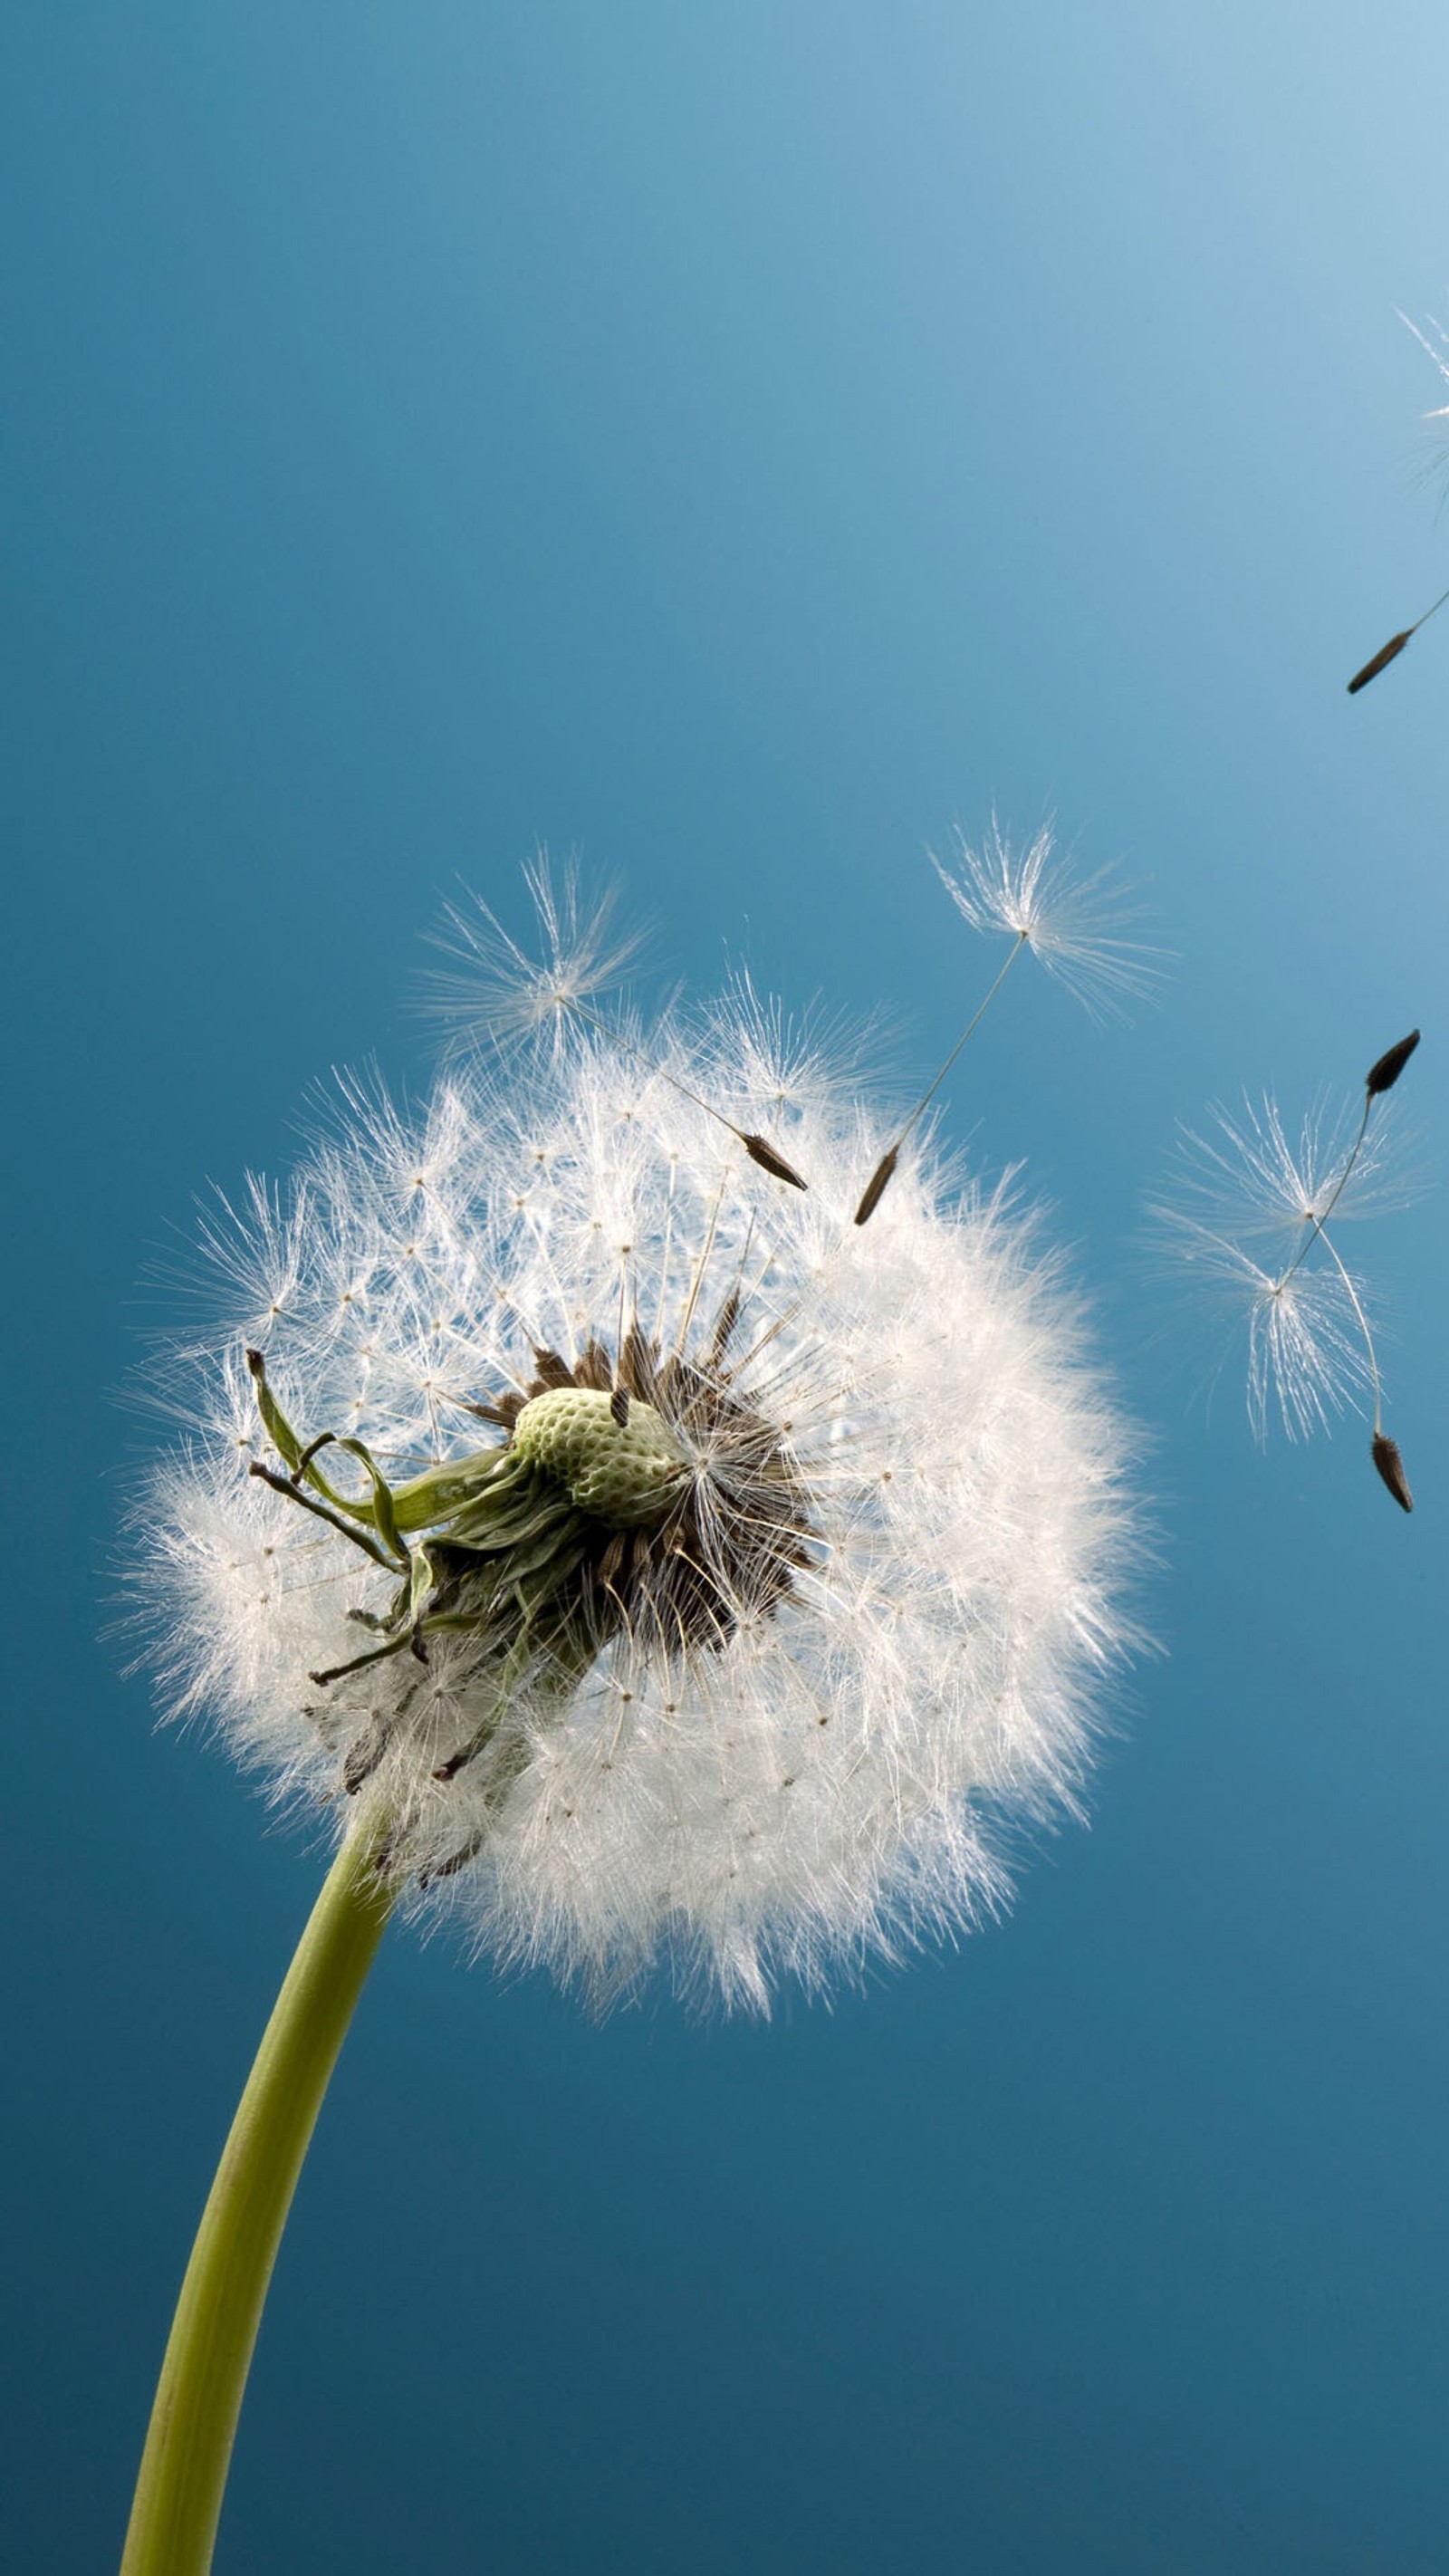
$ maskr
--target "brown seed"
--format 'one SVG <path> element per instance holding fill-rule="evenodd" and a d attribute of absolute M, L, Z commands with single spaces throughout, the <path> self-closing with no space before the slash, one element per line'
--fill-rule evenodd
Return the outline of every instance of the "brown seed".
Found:
<path fill-rule="evenodd" d="M 876 1209 L 897 1167 L 898 1149 L 893 1147 L 884 1155 L 874 1171 L 855 1212 L 854 1223 L 858 1226 L 863 1226 Z"/>
<path fill-rule="evenodd" d="M 657 1352 L 635 1321 L 626 1331 L 620 1353 L 619 1377 L 633 1396 L 652 1403 L 658 1391 L 656 1364 Z"/>
<path fill-rule="evenodd" d="M 455 1875 L 471 1861 L 482 1847 L 485 1837 L 481 1831 L 471 1835 L 466 1843 L 431 1871 L 420 1875 L 418 1885 L 424 1890 L 432 1883 Z"/>
<path fill-rule="evenodd" d="M 1393 1086 L 1420 1042 L 1420 1031 L 1415 1029 L 1389 1049 L 1376 1061 L 1366 1077 L 1366 1088 L 1370 1097 L 1387 1091 Z"/>
<path fill-rule="evenodd" d="M 615 1424 L 622 1430 L 627 1427 L 630 1407 L 630 1396 L 628 1390 L 621 1384 L 613 1389 L 610 1400 L 610 1413 Z"/>
<path fill-rule="evenodd" d="M 1413 1501 L 1397 1442 L 1381 1432 L 1373 1434 L 1372 1455 L 1375 1466 L 1386 1487 L 1406 1513 L 1412 1512 Z"/>
<path fill-rule="evenodd" d="M 495 1403 L 474 1402 L 455 1398 L 461 1410 L 474 1417 L 501 1428 L 511 1429 L 522 1404 L 522 1398 L 506 1396 Z"/>
<path fill-rule="evenodd" d="M 758 1134 L 737 1131 L 750 1159 L 774 1177 L 802 1191 L 808 1188 L 807 1182 L 773 1147 L 766 1139 Z"/>
<path fill-rule="evenodd" d="M 545 1391 L 558 1390 L 575 1385 L 574 1371 L 561 1355 L 545 1347 L 535 1346 L 534 1355 L 537 1378 Z"/>
<path fill-rule="evenodd" d="M 710 1347 L 710 1359 L 716 1366 L 720 1363 L 738 1323 L 741 1310 L 741 1298 L 737 1287 L 732 1287 L 725 1297 L 714 1327 Z"/>
<path fill-rule="evenodd" d="M 1411 628 L 1394 635 L 1355 675 L 1347 685 L 1348 693 L 1353 694 L 1359 691 L 1401 653 L 1415 630 Z"/>

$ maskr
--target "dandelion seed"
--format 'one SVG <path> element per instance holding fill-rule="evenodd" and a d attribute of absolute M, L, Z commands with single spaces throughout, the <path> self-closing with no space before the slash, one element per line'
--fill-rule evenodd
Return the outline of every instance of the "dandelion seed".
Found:
<path fill-rule="evenodd" d="M 1159 1230 L 1197 1279 L 1246 1307 L 1249 1334 L 1248 1409 L 1254 1436 L 1262 1442 L 1274 1406 L 1290 1436 L 1306 1436 L 1343 1408 L 1371 1400 L 1373 1464 L 1406 1512 L 1413 1506 L 1397 1447 L 1382 1430 L 1382 1379 L 1363 1283 L 1349 1271 L 1327 1226 L 1408 1202 L 1420 1184 L 1404 1162 L 1399 1139 L 1370 1124 L 1375 1104 L 1395 1086 L 1420 1041 L 1417 1029 L 1384 1052 L 1368 1071 L 1359 1113 L 1312 1111 L 1294 1144 L 1274 1100 L 1247 1101 L 1236 1115 L 1217 1110 L 1207 1133 L 1183 1132 L 1175 1194 L 1152 1210 Z"/>
<path fill-rule="evenodd" d="M 543 955 L 532 958 L 502 927 L 482 900 L 445 908 L 445 928 L 435 942 L 460 961 L 462 970 L 427 978 L 429 1008 L 448 1028 L 447 1054 L 455 1058 L 474 1053 L 482 1039 L 499 1046 L 545 1033 L 556 1051 L 569 1024 L 588 1026 L 637 1063 L 649 1060 L 636 1035 L 598 1012 L 597 999 L 620 986 L 641 952 L 643 941 L 611 934 L 612 897 L 602 897 L 590 911 L 582 902 L 576 870 L 569 869 L 556 893 L 545 851 L 523 872 L 538 920 Z M 676 1073 L 663 1077 L 738 1139 L 753 1162 L 790 1187 L 804 1191 L 809 1183 L 764 1133 L 745 1129 L 691 1090 Z"/>
<path fill-rule="evenodd" d="M 1308 1110 L 1291 1133 L 1271 1095 L 1256 1102 L 1246 1095 L 1234 1111 L 1214 1107 L 1207 1129 L 1183 1132 L 1176 1178 L 1180 1213 L 1210 1232 L 1279 1252 L 1279 1268 L 1290 1261 L 1316 1223 L 1333 1211 L 1341 1223 L 1378 1216 L 1411 1204 L 1423 1187 L 1404 1131 L 1390 1124 L 1370 1131 L 1361 1111 L 1322 1101 Z"/>
<path fill-rule="evenodd" d="M 1411 626 L 1396 633 L 1359 669 L 1347 684 L 1348 694 L 1356 694 L 1396 660 L 1422 626 L 1449 600 L 1449 591 L 1444 592 Z M 1445 381 L 1449 384 L 1449 337 L 1438 323 L 1430 319 L 1427 332 L 1401 312 L 1400 317 Z M 1428 410 L 1422 417 L 1434 440 L 1427 472 L 1437 474 L 1449 456 L 1449 404 Z"/>
<path fill-rule="evenodd" d="M 894 1172 L 893 1156 L 912 1133 L 949 1074 L 1023 948 L 1028 948 L 1092 1010 L 1120 1009 L 1127 999 L 1150 992 L 1162 976 L 1161 953 L 1119 934 L 1138 914 L 1129 889 L 1105 866 L 1086 878 L 1074 875 L 1069 858 L 1057 851 L 1052 824 L 1044 825 L 1029 845 L 1015 847 L 993 817 L 981 850 L 972 848 L 957 827 L 959 873 L 951 872 L 930 852 L 936 872 L 959 912 L 974 931 L 1009 935 L 1012 945 L 989 989 L 887 1152 L 880 1158 L 858 1203 L 853 1222 L 863 1227 L 882 1199 Z"/>
<path fill-rule="evenodd" d="M 448 1055 L 469 1056 L 483 1039 L 503 1047 L 544 1036 L 559 1046 L 574 1014 L 620 989 L 639 960 L 644 943 L 637 933 L 618 934 L 613 927 L 614 898 L 607 890 L 584 902 L 577 867 L 571 863 L 557 874 L 542 847 L 522 872 L 538 925 L 540 954 L 530 954 L 510 935 L 487 904 L 470 893 L 462 902 L 444 907 L 444 926 L 433 943 L 455 962 L 450 970 L 434 970 L 426 980 L 427 1008 L 445 1029 Z"/>
<path fill-rule="evenodd" d="M 1385 1052 L 1370 1069 L 1366 1079 L 1366 1093 L 1372 1098 L 1386 1092 L 1395 1085 L 1420 1042 L 1420 1031 L 1415 1029 Z"/>
<path fill-rule="evenodd" d="M 1409 628 L 1398 632 L 1356 672 L 1347 684 L 1347 693 L 1356 694 L 1398 657 L 1419 630 L 1449 599 L 1449 591 L 1445 591 Z"/>
<path fill-rule="evenodd" d="M 937 873 L 963 918 L 979 933 L 1005 935 L 1031 948 L 1041 961 L 1090 1010 L 1113 1010 L 1152 994 L 1161 979 L 1165 964 L 1161 952 L 1124 934 L 1142 916 L 1132 891 L 1110 864 L 1078 876 L 1069 855 L 1058 849 L 1052 824 L 1044 825 L 1029 844 L 1015 847 L 994 818 L 979 852 L 957 830 L 957 869 L 955 873 L 932 854 Z"/>
<path fill-rule="evenodd" d="M 1397 1442 L 1381 1432 L 1375 1432 L 1372 1442 L 1373 1462 L 1388 1490 L 1406 1513 L 1412 1512 L 1413 1503 Z"/>

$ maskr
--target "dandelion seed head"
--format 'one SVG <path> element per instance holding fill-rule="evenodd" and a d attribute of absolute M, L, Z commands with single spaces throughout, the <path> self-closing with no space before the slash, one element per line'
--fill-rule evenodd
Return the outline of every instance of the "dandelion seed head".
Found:
<path fill-rule="evenodd" d="M 362 1783 L 388 1810 L 392 1875 L 503 1960 L 543 1963 L 607 1997 L 665 1959 L 683 1984 L 760 2007 L 785 1974 L 811 1985 L 980 1918 L 1005 1901 L 1013 1835 L 1080 1807 L 1095 1722 L 1135 1630 L 1124 1599 L 1134 1553 L 1132 1441 L 1087 1354 L 1078 1302 L 1007 1197 L 962 1189 L 916 1144 L 868 1234 L 850 1224 L 862 1170 L 883 1148 L 886 1126 L 819 1050 L 780 1050 L 778 1022 L 740 991 L 696 1023 L 666 1019 L 643 1066 L 573 1021 L 543 1051 L 451 1067 L 413 1117 L 372 1084 L 348 1084 L 291 1189 L 252 1200 L 254 1227 L 286 1246 L 284 1301 L 237 1292 L 234 1329 L 189 1339 L 174 1360 L 170 1398 L 190 1427 L 141 1509 L 145 1593 L 167 1707 L 211 1720 L 279 1795 L 342 1821 Z M 492 1558 L 469 1553 L 450 1521 L 429 1562 L 441 1617 L 425 1650 L 356 1663 L 381 1638 L 397 1578 L 275 1484 L 285 1463 L 257 1417 L 257 1368 L 303 1437 L 342 1431 L 364 1443 L 395 1495 L 434 1471 L 479 1474 L 523 1520 Z M 773 1181 L 701 1105 L 742 1082 L 784 1154 L 811 1174 L 808 1194 Z M 333 1449 L 338 1492 L 364 1492 L 364 1475 Z"/>
<path fill-rule="evenodd" d="M 956 827 L 953 867 L 930 852 L 938 876 L 963 919 L 978 933 L 1007 935 L 1030 946 L 1046 968 L 1094 1013 L 1118 1011 L 1153 992 L 1163 976 L 1162 953 L 1126 934 L 1142 916 L 1131 889 L 1109 865 L 1083 875 L 1057 844 L 1052 823 L 1045 823 L 1029 843 L 1014 843 L 1001 829 L 994 814 L 978 849 Z"/>

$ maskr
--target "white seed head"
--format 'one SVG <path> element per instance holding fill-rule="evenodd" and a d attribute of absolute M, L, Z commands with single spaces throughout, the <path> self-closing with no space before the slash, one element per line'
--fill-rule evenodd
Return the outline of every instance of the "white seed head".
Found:
<path fill-rule="evenodd" d="M 1133 1445 L 1085 1353 L 1079 1305 L 1005 1200 L 948 1188 L 925 1148 L 904 1152 L 890 1197 L 865 1233 L 850 1218 L 886 1126 L 819 1062 L 785 1064 L 746 992 L 693 1028 L 660 1026 L 648 1070 L 575 1022 L 505 1070 L 482 1059 L 441 1081 L 416 1121 L 354 1087 L 287 1197 L 265 1194 L 211 1233 L 231 1276 L 284 1271 L 284 1299 L 238 1295 L 237 1330 L 183 1353 L 171 1392 L 190 1412 L 188 1447 L 162 1470 L 141 1513 L 168 1705 L 214 1716 L 241 1757 L 340 1824 L 362 1779 L 393 1819 L 389 1868 L 506 1959 L 546 1962 L 607 1995 L 666 1955 L 684 1980 L 760 2005 L 782 1971 L 811 1982 L 992 1910 L 1006 1894 L 1006 1836 L 1078 1805 L 1101 1688 L 1135 1638 L 1123 1602 L 1134 1518 L 1123 1485 Z M 363 1443 L 392 1492 L 414 1590 L 401 1627 L 398 1571 L 301 1505 L 257 1410 L 259 1383 L 305 1443 L 328 1431 Z M 810 1179 L 806 1192 L 773 1181 L 679 1084 L 751 1121 Z M 314 1461 L 345 1505 L 367 1502 L 364 1466 L 334 1445 Z"/>

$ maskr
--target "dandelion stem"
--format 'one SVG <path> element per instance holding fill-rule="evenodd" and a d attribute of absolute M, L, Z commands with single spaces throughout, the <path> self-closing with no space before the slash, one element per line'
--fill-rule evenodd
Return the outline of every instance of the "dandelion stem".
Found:
<path fill-rule="evenodd" d="M 209 2569 L 238 2415 L 274 2259 L 323 2096 L 390 1912 L 391 1900 L 376 1867 L 382 1829 L 376 1808 L 358 1817 L 324 1883 L 273 2010 L 227 2140 L 185 2275 L 164 2359 L 136 2490 L 120 2576 L 205 2576 Z"/>

